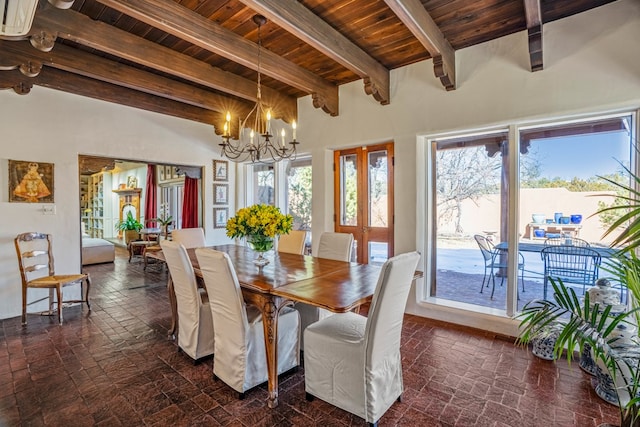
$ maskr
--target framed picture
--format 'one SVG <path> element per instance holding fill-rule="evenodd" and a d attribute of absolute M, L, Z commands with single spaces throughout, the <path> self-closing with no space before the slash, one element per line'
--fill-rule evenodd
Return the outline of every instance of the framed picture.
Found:
<path fill-rule="evenodd" d="M 8 160 L 9 172 L 9 202 L 44 203 L 54 203 L 54 163 L 48 163 Z"/>
<path fill-rule="evenodd" d="M 213 160 L 214 174 L 214 181 L 228 181 L 228 162 L 223 160 Z"/>
<path fill-rule="evenodd" d="M 173 176 L 172 177 L 173 171 L 173 167 L 171 166 L 165 166 L 165 179 L 167 180 L 171 180 Z"/>
<path fill-rule="evenodd" d="M 214 209 L 214 228 L 218 229 L 219 228 L 225 228 L 228 218 L 228 208 L 224 207 L 217 207 L 212 209 Z"/>
<path fill-rule="evenodd" d="M 137 177 L 133 176 L 128 176 L 127 181 L 127 188 L 137 188 Z"/>
<path fill-rule="evenodd" d="M 161 165 L 159 165 L 157 166 L 158 174 L 158 179 L 161 183 L 162 182 L 166 180 L 165 175 L 165 167 Z"/>
<path fill-rule="evenodd" d="M 220 205 L 223 204 L 228 204 L 229 199 L 228 196 L 228 184 L 213 184 L 214 194 L 214 204 Z"/>

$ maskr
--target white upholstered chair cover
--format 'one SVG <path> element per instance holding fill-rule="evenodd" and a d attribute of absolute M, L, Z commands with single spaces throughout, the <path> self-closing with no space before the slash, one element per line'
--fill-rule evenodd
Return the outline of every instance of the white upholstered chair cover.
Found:
<path fill-rule="evenodd" d="M 286 234 L 280 235 L 278 239 L 278 252 L 297 254 L 303 255 L 304 249 L 306 237 L 306 231 L 298 230 L 293 230 Z"/>
<path fill-rule="evenodd" d="M 350 233 L 323 232 L 320 237 L 317 257 L 342 261 L 351 261 L 351 256 L 354 236 Z"/>
<path fill-rule="evenodd" d="M 160 244 L 170 272 L 174 287 L 178 314 L 178 346 L 194 360 L 213 354 L 214 348 L 214 330 L 210 307 L 206 292 L 198 289 L 192 265 L 184 246 L 177 242 L 162 240 Z"/>
<path fill-rule="evenodd" d="M 210 299 L 212 315 L 215 325 L 215 347 L 213 369 L 214 375 L 241 394 L 268 379 L 262 317 L 260 311 L 254 306 L 245 304 L 233 264 L 226 253 L 200 247 L 196 253 Z M 298 311 L 287 307 L 281 310 L 278 320 L 277 339 L 278 375 L 299 365 L 299 346 L 300 328 Z"/>
<path fill-rule="evenodd" d="M 187 228 L 185 229 L 177 229 L 173 230 L 171 235 L 174 242 L 181 243 L 186 249 L 193 248 L 202 247 L 206 246 L 206 241 L 204 232 L 203 228 Z"/>
<path fill-rule="evenodd" d="M 307 393 L 365 419 L 368 423 L 376 423 L 403 392 L 403 382 L 400 349 L 401 333 L 406 302 L 419 256 L 416 251 L 391 258 L 382 267 L 369 312 L 368 318 L 354 313 L 336 314 L 310 325 L 305 331 L 304 345 L 305 389 Z"/>
<path fill-rule="evenodd" d="M 349 262 L 351 260 L 351 256 L 354 238 L 351 233 L 345 233 L 323 232 L 320 237 L 319 246 L 317 256 L 319 258 L 323 258 Z M 303 334 L 301 342 L 304 347 L 304 330 L 310 325 L 318 321 L 334 314 L 327 310 L 303 303 L 297 303 L 296 308 L 300 314 Z"/>

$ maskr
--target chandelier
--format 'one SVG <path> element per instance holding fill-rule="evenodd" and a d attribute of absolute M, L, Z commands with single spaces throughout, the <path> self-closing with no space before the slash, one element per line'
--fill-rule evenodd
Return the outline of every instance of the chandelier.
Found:
<path fill-rule="evenodd" d="M 263 103 L 261 95 L 261 52 L 262 46 L 260 29 L 266 22 L 266 18 L 261 15 L 253 15 L 253 21 L 258 27 L 258 50 L 257 73 L 257 103 L 243 120 L 239 119 L 239 140 L 233 141 L 231 135 L 231 114 L 227 112 L 223 130 L 222 143 L 218 144 L 222 147 L 222 156 L 236 162 L 242 162 L 250 160 L 252 162 L 267 162 L 284 160 L 296 157 L 296 147 L 299 143 L 296 139 L 296 122 L 292 121 L 292 139 L 289 143 L 285 142 L 287 137 L 285 129 L 281 129 L 280 136 L 272 129 L 271 118 L 271 110 Z M 245 132 L 248 126 L 250 132 Z M 251 127 L 251 118 L 253 122 Z"/>

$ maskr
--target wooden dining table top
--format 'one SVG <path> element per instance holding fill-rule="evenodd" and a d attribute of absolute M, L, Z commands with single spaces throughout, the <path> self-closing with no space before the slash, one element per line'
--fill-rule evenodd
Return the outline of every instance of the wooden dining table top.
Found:
<path fill-rule="evenodd" d="M 244 290 L 272 295 L 295 301 L 304 302 L 336 312 L 346 312 L 370 300 L 374 292 L 381 266 L 366 264 L 360 264 L 295 254 L 273 252 L 266 256 L 271 262 L 261 268 L 252 263 L 257 254 L 247 247 L 233 244 L 213 246 L 211 248 L 228 254 L 234 266 L 239 283 Z M 200 267 L 194 248 L 187 250 L 196 275 L 201 276 Z"/>

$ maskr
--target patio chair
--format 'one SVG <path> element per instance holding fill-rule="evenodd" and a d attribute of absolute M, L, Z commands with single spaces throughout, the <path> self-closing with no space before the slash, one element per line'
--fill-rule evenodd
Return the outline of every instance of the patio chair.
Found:
<path fill-rule="evenodd" d="M 488 286 L 490 280 L 492 283 L 492 289 L 491 298 L 493 298 L 495 290 L 495 278 L 496 270 L 505 269 L 507 268 L 507 263 L 506 259 L 507 251 L 496 248 L 484 235 L 473 235 L 481 251 L 484 261 L 484 275 L 480 291 L 481 294 L 485 285 Z M 522 286 L 522 292 L 525 292 L 524 281 L 524 267 L 525 263 L 523 254 L 518 251 L 519 260 L 518 265 Z M 501 287 L 504 281 L 504 275 L 501 276 Z"/>
<path fill-rule="evenodd" d="M 579 238 L 571 237 L 550 237 L 545 240 L 544 245 L 545 247 L 550 246 L 558 246 L 562 245 L 569 246 L 586 247 L 590 247 L 590 243 L 585 240 Z"/>
<path fill-rule="evenodd" d="M 564 245 L 548 246 L 542 249 L 541 254 L 544 264 L 544 279 L 543 298 L 547 299 L 547 290 L 549 279 L 560 280 L 565 284 L 575 284 L 582 285 L 584 294 L 587 285 L 592 286 L 595 282 L 598 276 L 599 267 L 601 263 L 601 256 L 594 250 L 587 247 Z"/>

